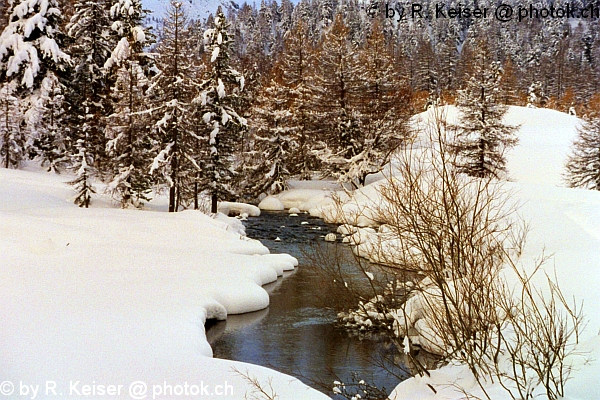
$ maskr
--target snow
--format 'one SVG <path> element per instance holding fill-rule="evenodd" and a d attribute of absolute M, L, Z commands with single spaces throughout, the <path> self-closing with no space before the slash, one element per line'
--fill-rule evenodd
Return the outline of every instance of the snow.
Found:
<path fill-rule="evenodd" d="M 542 108 L 510 107 L 505 119 L 506 123 L 519 126 L 517 133 L 519 144 L 507 153 L 509 180 L 505 185 L 515 203 L 520 204 L 519 213 L 529 224 L 530 229 L 524 254 L 524 265 L 534 265 L 532 261 L 544 251 L 553 257 L 544 270 L 553 277 L 555 273 L 566 300 L 583 302 L 583 310 L 587 324 L 573 355 L 566 360 L 574 369 L 566 385 L 565 400 L 593 400 L 598 398 L 600 369 L 600 313 L 595 309 L 600 302 L 600 230 L 600 192 L 567 188 L 563 180 L 563 173 L 567 156 L 581 121 L 572 115 Z M 337 231 L 344 236 L 344 242 L 357 245 L 354 250 L 362 254 L 389 229 L 385 226 L 379 226 L 364 209 L 371 205 L 381 202 L 378 187 L 386 182 L 380 179 L 350 194 L 331 186 L 326 189 L 316 189 L 321 182 L 304 183 L 276 196 L 286 208 L 295 207 L 335 223 L 350 221 L 351 225 L 341 225 Z M 415 377 L 401 383 L 389 397 L 393 400 L 418 400 L 433 399 L 456 400 L 465 398 L 458 385 L 478 398 L 486 398 L 466 366 L 452 364 L 431 372 L 431 377 Z M 436 333 L 428 324 L 418 297 L 414 297 L 406 315 L 415 331 L 427 339 L 421 343 L 436 343 Z M 493 400 L 508 400 L 511 396 L 497 384 L 488 383 L 486 390 Z M 435 111 L 431 109 L 414 118 L 415 125 L 425 124 Z M 457 116 L 456 107 L 446 107 L 449 122 L 455 121 Z M 533 281 L 541 288 L 544 275 L 540 273 Z M 397 329 L 401 326 L 404 315 L 396 315 Z M 341 206 L 333 204 L 335 196 L 342 199 Z M 419 344 L 419 336 L 410 336 L 412 343 Z M 428 385 L 435 387 L 438 393 L 434 393 Z M 546 399 L 545 394 L 535 398 Z"/>
<path fill-rule="evenodd" d="M 218 202 L 218 211 L 228 216 L 246 214 L 251 217 L 256 217 L 260 216 L 260 208 L 256 206 L 248 204 L 236 202 Z"/>
<path fill-rule="evenodd" d="M 220 51 L 220 47 L 215 47 L 213 50 L 211 57 L 211 63 L 215 61 L 218 57 Z M 222 97 L 221 95 L 220 97 Z"/>
<path fill-rule="evenodd" d="M 530 225 L 526 250 L 522 258 L 530 260 L 540 255 L 542 250 L 554 256 L 545 270 L 552 275 L 555 271 L 562 290 L 569 301 L 583 301 L 587 325 L 576 350 L 577 354 L 566 360 L 574 365 L 575 369 L 566 385 L 565 399 L 596 399 L 600 389 L 597 378 L 600 374 L 600 317 L 594 308 L 600 301 L 600 294 L 597 289 L 600 283 L 600 192 L 564 188 L 562 176 L 566 158 L 580 122 L 576 117 L 552 110 L 517 107 L 511 107 L 505 119 L 509 124 L 520 125 L 518 135 L 520 142 L 507 156 L 510 178 L 515 181 L 507 184 L 508 189 L 512 191 L 515 201 L 521 204 L 519 212 Z M 400 384 L 390 396 L 393 400 L 408 399 L 414 400 L 435 399 L 461 399 L 465 397 L 458 389 L 455 383 L 480 398 L 485 397 L 464 365 L 451 365 L 432 372 L 432 376 L 410 379 Z M 509 394 L 497 385 L 490 384 L 485 388 L 492 399 L 510 399 Z M 439 392 L 436 396 L 426 384 L 432 384 Z"/>
<path fill-rule="evenodd" d="M 137 27 L 133 27 L 132 32 L 133 37 L 135 42 L 141 43 L 145 43 L 146 39 L 146 34 L 145 36 L 144 28 L 140 26 L 135 26 Z"/>
<path fill-rule="evenodd" d="M 217 92 L 219 98 L 223 98 L 226 96 L 224 84 L 220 78 L 218 80 Z M 214 56 L 214 51 L 213 53 L 213 58 Z M 219 48 L 214 48 L 217 49 Z"/>
<path fill-rule="evenodd" d="M 63 177 L 32 171 L 0 170 L 0 252 L 3 266 L 0 270 L 0 342 L 0 379 L 43 384 L 48 378 L 67 388 L 70 380 L 126 385 L 132 381 L 183 383 L 232 384 L 236 393 L 229 398 L 243 398 L 250 388 L 232 367 L 248 372 L 266 383 L 270 377 L 280 398 L 307 399 L 327 398 L 292 378 L 264 368 L 211 358 L 212 353 L 204 332 L 204 320 L 265 308 L 270 300 L 261 286 L 294 267 L 297 261 L 286 255 L 271 255 L 263 245 L 244 236 L 241 222 L 218 213 L 214 219 L 195 211 L 169 213 L 116 209 L 99 195 L 94 198 L 95 209 L 83 210 L 70 203 L 71 192 Z M 600 198 L 599 192 L 566 188 L 562 177 L 566 156 L 581 121 L 574 116 L 541 108 L 511 107 L 505 121 L 518 127 L 519 144 L 507 154 L 510 181 L 505 184 L 531 228 L 523 259 L 534 259 L 543 250 L 553 256 L 545 271 L 556 276 L 567 300 L 583 301 L 586 326 L 574 355 L 566 360 L 574 368 L 566 385 L 565 400 L 595 400 L 600 389 L 600 315 L 595 309 L 600 302 Z M 390 229 L 358 211 L 380 201 L 378 187 L 385 182 L 380 179 L 353 193 L 344 192 L 334 181 L 291 182 L 290 190 L 264 198 L 257 209 L 270 210 L 297 209 L 338 223 L 350 218 L 352 224 L 339 226 L 338 232 L 361 253 Z M 465 397 L 458 386 L 476 396 L 485 397 L 466 366 L 452 363 L 424 377 L 415 377 L 401 383 L 389 397 L 394 400 L 457 400 Z M 410 336 L 412 344 L 435 342 L 435 332 L 428 324 L 420 298 L 413 297 L 405 315 L 395 315 L 397 330 L 405 317 L 420 336 Z M 496 383 L 489 382 L 485 389 L 493 400 L 508 400 L 511 396 Z M 252 206 L 226 204 L 226 208 L 250 215 L 257 211 Z M 448 108 L 449 120 L 456 118 L 456 109 Z M 432 110 L 418 116 L 425 122 Z M 336 197 L 342 200 L 341 208 L 334 205 Z M 403 341 L 404 352 L 409 350 L 408 340 Z"/>
<path fill-rule="evenodd" d="M 126 60 L 130 55 L 130 45 L 126 37 L 122 37 L 115 48 L 112 52 L 110 58 L 105 62 L 104 67 L 106 69 L 110 69 L 116 66 L 120 66 L 122 62 Z"/>
<path fill-rule="evenodd" d="M 258 208 L 262 210 L 269 211 L 281 211 L 285 209 L 285 207 L 283 203 L 276 197 L 271 196 L 267 196 L 258 204 Z"/>
<path fill-rule="evenodd" d="M 173 213 L 116 209 L 109 200 L 99 196 L 94 197 L 94 208 L 81 209 L 71 203 L 72 191 L 64 182 L 70 177 L 46 174 L 40 171 L 20 171 L 0 169 L 0 253 L 3 257 L 0 272 L 0 341 L 0 380 L 44 386 L 46 381 L 55 381 L 58 391 L 69 393 L 69 383 L 78 381 L 84 384 L 124 385 L 124 390 L 118 398 L 129 398 L 128 385 L 135 381 L 143 381 L 151 391 L 164 383 L 172 385 L 208 385 L 211 391 L 217 385 L 230 385 L 233 392 L 221 398 L 241 399 L 252 389 L 233 367 L 266 383 L 271 379 L 277 394 L 283 398 L 306 399 L 328 398 L 290 377 L 268 369 L 246 364 L 211 358 L 212 351 L 206 339 L 204 324 L 207 318 L 225 319 L 229 314 L 256 311 L 269 305 L 269 296 L 262 286 L 296 265 L 297 261 L 288 255 L 273 255 L 259 242 L 240 235 L 235 222 L 221 215 L 215 220 L 195 210 Z M 52 394 L 40 393 L 37 398 L 51 398 Z"/>

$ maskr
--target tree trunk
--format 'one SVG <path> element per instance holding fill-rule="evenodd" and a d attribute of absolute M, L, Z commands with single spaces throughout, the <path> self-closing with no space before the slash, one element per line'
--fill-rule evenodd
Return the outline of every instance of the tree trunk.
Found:
<path fill-rule="evenodd" d="M 176 189 L 175 186 L 171 186 L 169 192 L 169 212 L 175 212 L 175 193 Z"/>
<path fill-rule="evenodd" d="M 199 209 L 198 196 L 198 183 L 196 180 L 194 183 L 194 210 L 198 210 Z"/>
<path fill-rule="evenodd" d="M 215 214 L 218 212 L 217 205 L 217 194 L 212 194 L 212 200 L 211 209 L 211 213 Z"/>

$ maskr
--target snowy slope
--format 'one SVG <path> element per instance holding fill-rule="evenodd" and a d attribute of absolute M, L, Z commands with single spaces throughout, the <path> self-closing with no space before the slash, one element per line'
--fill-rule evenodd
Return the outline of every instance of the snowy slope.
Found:
<path fill-rule="evenodd" d="M 506 123 L 521 126 L 518 132 L 519 144 L 508 153 L 508 168 L 512 182 L 508 185 L 516 202 L 521 204 L 519 212 L 530 225 L 526 253 L 522 256 L 525 260 L 538 257 L 542 250 L 554 256 L 546 269 L 552 276 L 555 272 L 561 287 L 567 299 L 582 302 L 587 325 L 583 333 L 577 355 L 568 360 L 575 368 L 567 384 L 565 399 L 594 400 L 599 399 L 600 387 L 600 314 L 597 309 L 600 302 L 600 192 L 564 188 L 563 175 L 565 161 L 580 122 L 577 118 L 554 110 L 511 107 L 506 117 Z M 390 398 L 415 400 L 432 399 L 461 399 L 465 396 L 452 384 L 457 383 L 483 397 L 469 373 L 461 366 L 449 366 L 433 372 L 432 378 L 417 378 L 401 383 Z M 502 400 L 511 398 L 498 386 L 491 385 L 487 388 L 492 398 Z M 438 394 L 434 395 L 427 385 L 432 383 L 438 390 Z M 456 109 L 449 109 L 449 117 L 456 116 Z"/>
<path fill-rule="evenodd" d="M 524 265 L 534 266 L 533 262 L 543 251 L 552 257 L 545 269 L 551 276 L 555 274 L 566 298 L 583 304 L 586 324 L 576 355 L 568 360 L 574 368 L 566 387 L 566 400 L 597 400 L 600 396 L 600 314 L 598 308 L 600 299 L 600 192 L 566 188 L 563 179 L 564 164 L 581 121 L 575 117 L 554 110 L 510 107 L 505 119 L 506 123 L 519 126 L 518 132 L 519 144 L 507 153 L 509 181 L 506 185 L 515 203 L 520 204 L 519 213 L 531 228 L 527 238 L 527 246 L 523 255 Z M 377 187 L 386 182 L 378 181 L 356 192 L 342 207 L 345 217 L 341 217 L 332 206 L 331 192 L 335 187 L 322 188 L 319 181 L 275 196 L 287 207 L 296 207 L 337 223 L 355 219 L 355 225 L 367 226 L 373 223 L 365 209 L 369 204 L 381 202 Z M 390 397 L 395 400 L 453 400 L 464 399 L 465 395 L 457 389 L 456 383 L 480 398 L 486 397 L 476 386 L 473 378 L 464 366 L 448 366 L 432 373 L 432 378 L 414 378 L 401 383 Z M 493 400 L 509 400 L 511 396 L 499 386 L 490 385 L 487 390 Z M 425 123 L 434 115 L 431 110 L 415 117 L 416 124 Z M 448 123 L 456 122 L 457 112 L 456 107 L 446 107 Z M 371 235 L 363 229 L 360 239 L 367 246 Z M 436 396 L 427 384 L 433 385 L 438 391 Z M 361 211 L 357 219 L 353 214 Z M 536 279 L 544 279 L 540 273 Z"/>
<path fill-rule="evenodd" d="M 232 368 L 247 371 L 264 383 L 272 376 L 276 392 L 285 398 L 317 399 L 324 396 L 292 378 L 264 368 L 211 358 L 212 353 L 205 336 L 204 323 L 207 318 L 224 318 L 230 313 L 240 313 L 262 309 L 269 304 L 268 293 L 260 286 L 274 280 L 285 270 L 294 268 L 296 260 L 287 255 L 272 255 L 259 242 L 242 237 L 228 224 L 191 211 L 174 214 L 110 208 L 108 203 L 99 208 L 79 209 L 69 201 L 73 191 L 64 183 L 68 177 L 37 172 L 0 169 L 0 349 L 0 382 L 9 381 L 17 385 L 17 389 L 10 398 L 18 398 L 19 382 L 44 387 L 46 381 L 53 381 L 63 396 L 77 398 L 79 392 L 71 392 L 73 382 L 92 385 L 124 385 L 120 398 L 129 398 L 128 387 L 133 381 L 144 381 L 150 392 L 164 382 L 170 385 L 208 385 L 210 391 L 226 383 L 232 387 L 229 395 L 218 398 L 244 398 L 249 386 Z M 51 392 L 40 398 L 53 397 Z"/>

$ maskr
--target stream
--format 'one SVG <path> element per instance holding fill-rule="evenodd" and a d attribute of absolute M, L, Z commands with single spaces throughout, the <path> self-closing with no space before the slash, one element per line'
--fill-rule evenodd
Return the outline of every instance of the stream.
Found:
<path fill-rule="evenodd" d="M 270 294 L 270 306 L 266 309 L 252 313 L 228 316 L 226 321 L 210 322 L 207 336 L 214 353 L 214 357 L 235 360 L 265 366 L 297 377 L 307 384 L 326 393 L 335 399 L 343 398 L 332 393 L 334 379 L 349 384 L 353 375 L 389 392 L 399 383 L 398 379 L 374 364 L 373 358 L 381 354 L 393 355 L 396 351 L 392 344 L 381 338 L 373 337 L 360 339 L 344 329 L 335 326 L 336 312 L 326 307 L 329 298 L 332 302 L 336 294 L 322 290 L 322 278 L 314 269 L 307 266 L 310 262 L 306 255 L 313 245 L 338 246 L 340 250 L 351 253 L 350 248 L 340 242 L 324 243 L 324 234 L 335 231 L 338 226 L 326 224 L 321 220 L 304 214 L 295 217 L 283 212 L 263 212 L 260 217 L 252 218 L 245 223 L 247 236 L 258 239 L 274 253 L 288 253 L 299 259 L 299 266 L 294 271 L 286 273 L 275 282 L 264 286 Z M 355 279 L 365 279 L 361 275 Z"/>

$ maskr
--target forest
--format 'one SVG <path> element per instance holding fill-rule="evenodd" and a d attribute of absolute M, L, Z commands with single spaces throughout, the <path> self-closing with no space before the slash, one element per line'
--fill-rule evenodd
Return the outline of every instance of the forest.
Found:
<path fill-rule="evenodd" d="M 368 175 L 379 172 L 398 148 L 412 140 L 409 117 L 434 105 L 457 104 L 463 115 L 454 149 L 460 156 L 461 168 L 473 176 L 501 176 L 504 171 L 503 149 L 516 145 L 515 128 L 501 123 L 507 105 L 551 108 L 580 116 L 588 120 L 567 167 L 572 186 L 600 187 L 600 178 L 587 168 L 598 148 L 600 97 L 598 90 L 600 39 L 597 19 L 529 18 L 509 23 L 462 14 L 462 18 L 400 19 L 386 18 L 387 2 L 343 0 L 262 1 L 260 5 L 232 4 L 203 21 L 189 19 L 185 3 L 172 1 L 163 19 L 155 18 L 138 0 L 10 0 L 0 5 L 0 160 L 4 168 L 19 168 L 28 160 L 35 160 L 53 172 L 72 171 L 77 205 L 88 207 L 97 181 L 124 207 L 140 207 L 157 191 L 169 192 L 169 211 L 200 207 L 201 198 L 210 198 L 215 212 L 217 200 L 255 201 L 259 196 L 285 190 L 289 178 L 311 179 L 316 176 L 332 177 L 351 187 L 363 186 Z M 594 7 L 596 3 L 568 2 L 573 7 Z M 476 3 L 481 9 L 496 4 L 486 0 Z M 540 0 L 532 4 L 541 8 L 550 4 Z M 422 8 L 434 7 L 427 0 Z"/>

